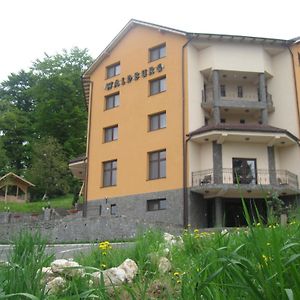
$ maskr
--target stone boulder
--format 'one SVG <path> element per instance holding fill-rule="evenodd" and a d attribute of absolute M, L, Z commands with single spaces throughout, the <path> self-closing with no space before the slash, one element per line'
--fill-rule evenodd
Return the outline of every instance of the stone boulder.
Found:
<path fill-rule="evenodd" d="M 126 282 L 131 283 L 133 279 L 136 275 L 138 271 L 138 267 L 134 261 L 130 259 L 126 259 L 120 266 L 111 268 L 104 271 L 100 271 L 92 273 L 91 276 L 92 282 L 95 284 L 99 284 L 101 281 L 101 276 L 103 276 L 104 285 L 106 286 L 115 285 L 119 285 Z"/>
<path fill-rule="evenodd" d="M 66 280 L 64 278 L 60 277 L 55 277 L 55 278 L 48 282 L 45 287 L 45 293 L 50 294 L 55 294 L 62 290 L 66 285 Z"/>
<path fill-rule="evenodd" d="M 159 259 L 158 268 L 159 272 L 163 274 L 166 273 L 170 272 L 171 268 L 172 268 L 171 263 L 168 258 L 164 257 L 162 257 Z"/>
<path fill-rule="evenodd" d="M 56 259 L 58 260 L 53 261 L 50 266 L 53 273 L 69 277 L 80 276 L 82 276 L 84 272 L 83 271 L 82 266 L 81 266 L 76 262 L 71 260 L 61 259 Z"/>

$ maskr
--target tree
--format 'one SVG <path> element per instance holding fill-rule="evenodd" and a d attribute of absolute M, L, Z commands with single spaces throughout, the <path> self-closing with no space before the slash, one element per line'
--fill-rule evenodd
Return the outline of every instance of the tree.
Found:
<path fill-rule="evenodd" d="M 46 135 L 55 137 L 61 145 L 69 158 L 79 155 L 85 151 L 87 116 L 82 87 L 80 78 L 83 71 L 91 62 L 91 58 L 87 53 L 87 49 L 81 50 L 74 48 L 69 52 L 64 50 L 62 54 L 51 56 L 46 55 L 44 59 L 35 62 L 32 71 L 38 78 L 34 87 L 33 94 L 35 95 L 37 103 L 36 110 L 36 118 L 35 122 L 36 130 L 41 137 Z"/>
<path fill-rule="evenodd" d="M 32 160 L 32 166 L 28 171 L 26 175 L 29 179 L 32 182 L 37 186 L 32 190 L 32 195 L 36 198 L 41 196 L 46 195 L 50 198 L 54 196 L 65 194 L 69 191 L 69 186 L 70 174 L 68 168 L 67 160 L 61 145 L 52 137 L 47 137 L 49 138 L 44 138 L 34 143 L 33 147 Z"/>
<path fill-rule="evenodd" d="M 0 177 L 4 176 L 7 173 L 9 169 L 9 161 L 7 156 L 6 153 L 5 148 L 4 150 L 2 139 L 0 135 Z"/>

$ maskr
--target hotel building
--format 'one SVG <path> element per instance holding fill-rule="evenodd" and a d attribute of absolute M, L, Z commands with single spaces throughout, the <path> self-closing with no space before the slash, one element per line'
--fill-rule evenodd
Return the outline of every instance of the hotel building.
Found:
<path fill-rule="evenodd" d="M 83 75 L 82 79 L 88 111 L 88 135 L 86 156 L 70 161 L 72 173 L 85 182 L 86 216 L 100 216 L 110 215 L 123 216 L 144 222 L 159 222 L 181 226 L 189 224 L 195 227 L 241 226 L 245 224 L 243 214 L 241 196 L 245 199 L 250 212 L 259 211 L 262 217 L 266 217 L 266 198 L 276 195 L 289 204 L 295 204 L 299 196 L 300 157 L 299 138 L 299 91 L 300 84 L 299 67 L 299 46 L 298 41 L 229 35 L 190 33 L 132 19 L 111 42 Z"/>

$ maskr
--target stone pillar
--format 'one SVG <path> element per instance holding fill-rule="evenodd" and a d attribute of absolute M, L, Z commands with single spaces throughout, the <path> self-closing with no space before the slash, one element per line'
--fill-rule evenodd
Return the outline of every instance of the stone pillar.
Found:
<path fill-rule="evenodd" d="M 269 180 L 271 185 L 275 185 L 277 184 L 276 175 L 275 155 L 274 146 L 270 146 L 272 147 L 267 147 L 268 153 L 268 162 Z"/>
<path fill-rule="evenodd" d="M 220 122 L 220 90 L 219 75 L 219 71 L 217 70 L 213 70 L 212 74 L 213 90 L 213 118 L 214 124 L 219 124 Z"/>
<path fill-rule="evenodd" d="M 48 221 L 51 220 L 52 213 L 52 209 L 50 208 L 45 208 L 44 211 L 44 221 Z"/>
<path fill-rule="evenodd" d="M 261 120 L 263 125 L 267 125 L 268 123 L 268 118 L 267 101 L 266 86 L 265 75 L 264 73 L 260 73 L 259 76 L 259 93 L 260 101 L 263 103 L 264 107 L 261 112 Z"/>
<path fill-rule="evenodd" d="M 11 223 L 11 213 L 9 212 L 5 212 L 4 215 L 4 222 L 7 223 Z"/>
<path fill-rule="evenodd" d="M 213 147 L 213 183 L 216 184 L 222 184 L 223 182 L 223 177 L 222 158 L 222 144 L 217 144 L 217 142 L 215 140 L 212 145 Z"/>
<path fill-rule="evenodd" d="M 222 209 L 222 198 L 215 198 L 215 226 L 213 227 L 221 227 L 223 226 L 222 217 L 223 214 Z"/>

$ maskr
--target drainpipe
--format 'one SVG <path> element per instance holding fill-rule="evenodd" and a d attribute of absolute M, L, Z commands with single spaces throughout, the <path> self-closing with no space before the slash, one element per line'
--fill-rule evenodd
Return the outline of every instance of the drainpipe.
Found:
<path fill-rule="evenodd" d="M 300 99 L 298 98 L 299 96 L 297 88 L 296 75 L 295 65 L 294 61 L 295 61 L 294 55 L 290 48 L 290 46 L 288 46 L 288 49 L 291 55 L 292 63 L 293 67 L 294 83 L 296 94 L 296 102 L 298 113 L 298 124 L 300 124 L 300 112 L 299 101 Z M 300 133 L 300 126 L 299 128 L 299 135 Z"/>
<path fill-rule="evenodd" d="M 89 145 L 91 133 L 91 126 L 92 106 L 92 99 L 93 83 L 94 82 L 90 81 L 89 99 L 88 110 L 88 115 L 87 134 L 86 154 L 86 165 L 85 184 L 84 200 L 83 209 L 83 217 L 87 217 L 87 200 L 88 190 L 89 170 L 89 165 L 90 149 Z"/>
<path fill-rule="evenodd" d="M 184 67 L 185 67 L 184 50 L 187 46 L 195 37 L 195 36 L 191 37 L 190 37 L 188 41 L 182 46 L 182 134 L 183 156 L 183 224 L 185 228 L 187 227 L 188 223 L 188 200 L 187 179 L 187 143 L 189 139 L 186 140 L 185 131 L 185 79 L 184 74 L 185 76 Z"/>

